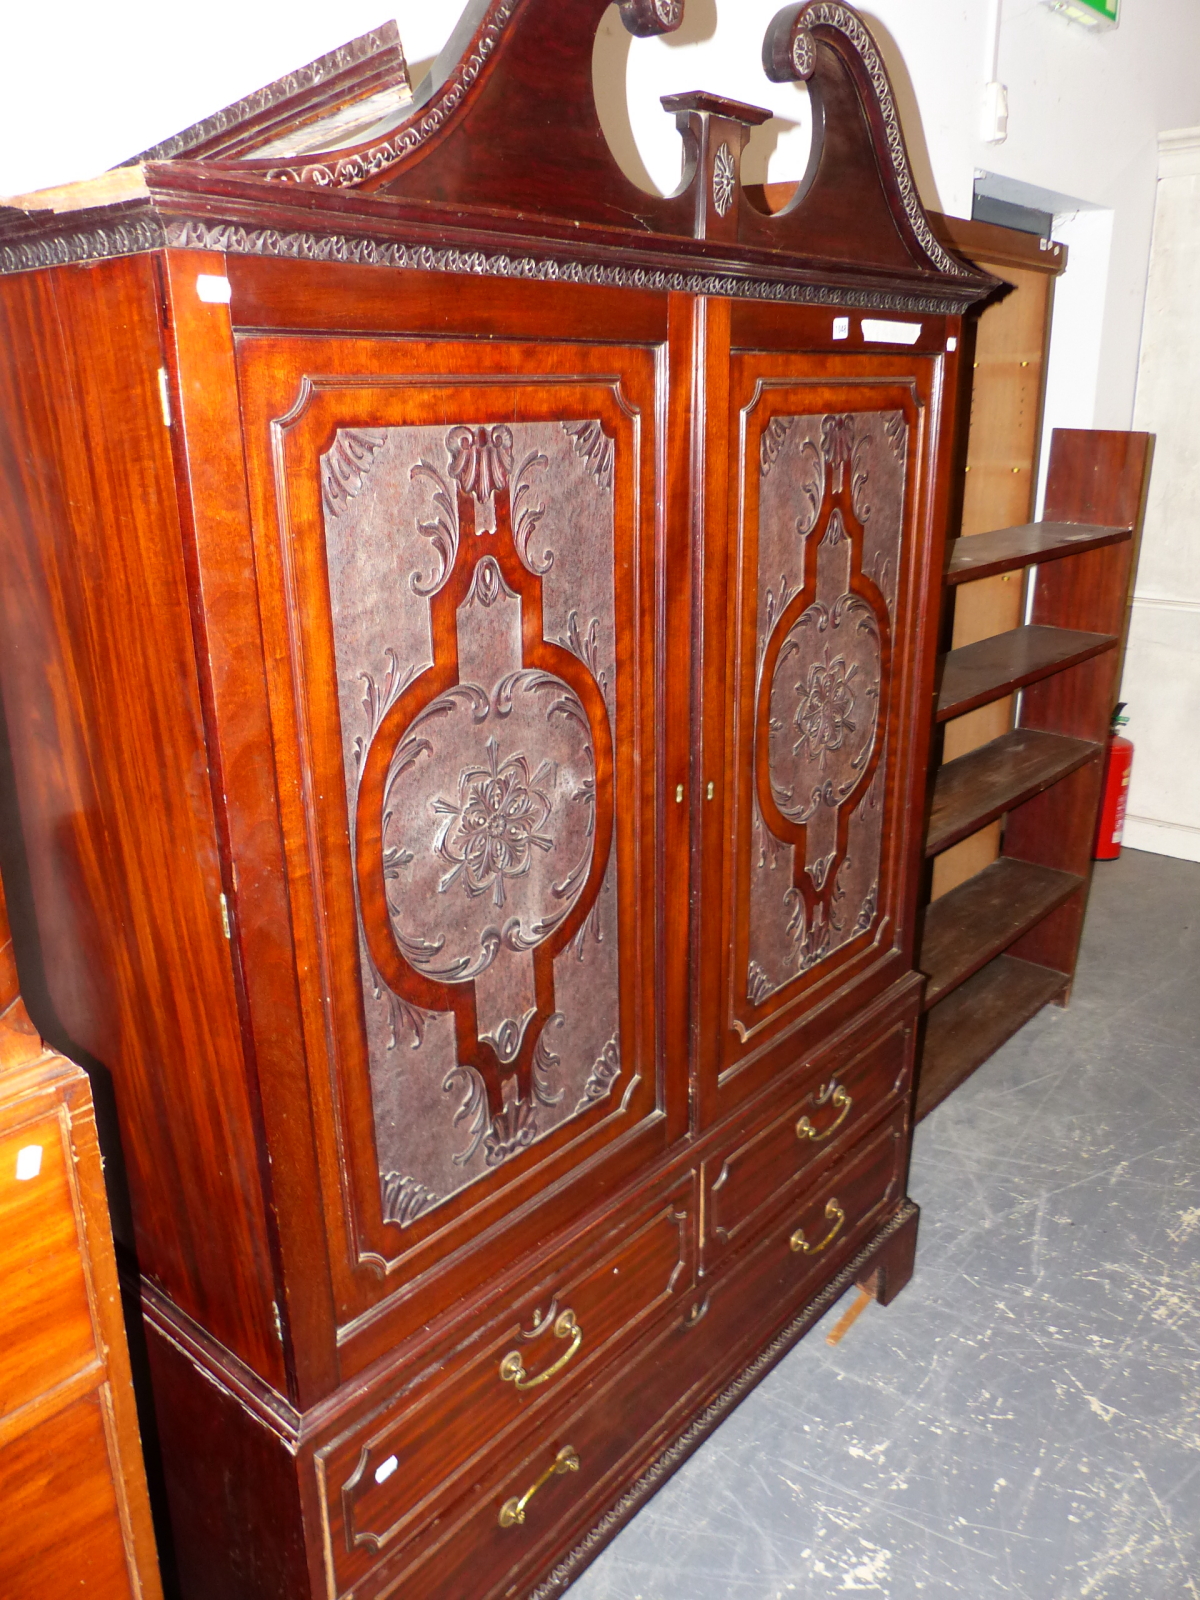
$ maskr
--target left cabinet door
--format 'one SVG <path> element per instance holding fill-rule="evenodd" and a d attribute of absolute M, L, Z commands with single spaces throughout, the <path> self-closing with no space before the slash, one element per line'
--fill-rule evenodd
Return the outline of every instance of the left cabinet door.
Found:
<path fill-rule="evenodd" d="M 661 625 L 656 428 L 663 363 L 656 347 L 479 340 L 243 334 L 238 365 L 294 940 L 342 1325 L 423 1274 L 440 1273 L 459 1293 L 482 1275 L 471 1250 L 517 1255 L 662 1148 L 686 1115 L 686 1096 L 665 1080 L 654 1022 L 658 797 L 656 644 Z"/>

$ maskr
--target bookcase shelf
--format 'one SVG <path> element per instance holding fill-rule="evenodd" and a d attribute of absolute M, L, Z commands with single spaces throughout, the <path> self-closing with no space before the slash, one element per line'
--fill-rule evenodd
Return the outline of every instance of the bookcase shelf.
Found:
<path fill-rule="evenodd" d="M 999 634 L 949 652 L 942 660 L 942 672 L 937 704 L 937 721 L 946 721 L 1115 647 L 1119 640 L 1113 635 L 1042 625 L 1030 625 Z"/>
<path fill-rule="evenodd" d="M 926 855 L 934 856 L 1062 779 L 1090 760 L 1099 760 L 1104 750 L 1101 743 L 1019 727 L 940 767 L 935 776 L 926 842 Z"/>
<path fill-rule="evenodd" d="M 1038 522 L 993 531 L 955 540 L 951 545 L 945 581 L 950 587 L 1118 543 L 1131 538 L 1132 527 L 1111 527 L 1055 522 Z"/>
<path fill-rule="evenodd" d="M 926 916 L 918 966 L 926 975 L 925 1008 L 929 1009 L 1086 885 L 1082 876 L 1002 856 L 989 866 L 930 905 Z"/>

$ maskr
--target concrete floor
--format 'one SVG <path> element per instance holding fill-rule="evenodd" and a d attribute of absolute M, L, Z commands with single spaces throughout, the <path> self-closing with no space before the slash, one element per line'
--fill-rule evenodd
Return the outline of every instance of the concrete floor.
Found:
<path fill-rule="evenodd" d="M 890 1309 L 871 1304 L 836 1348 L 825 1337 L 851 1300 L 836 1307 L 739 1407 L 569 1590 L 571 1600 L 784 1600 L 859 1594 L 921 1600 L 1200 1600 L 1200 866 L 1128 850 L 1119 862 L 1098 865 L 1071 1008 L 1047 1008 L 918 1128 L 910 1189 L 923 1210 L 916 1277 Z"/>

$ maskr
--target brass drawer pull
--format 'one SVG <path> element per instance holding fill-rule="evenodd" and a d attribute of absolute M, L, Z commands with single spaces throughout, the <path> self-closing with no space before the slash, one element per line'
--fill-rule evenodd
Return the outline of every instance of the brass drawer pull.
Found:
<path fill-rule="evenodd" d="M 579 1470 L 580 1464 L 579 1458 L 573 1447 L 567 1445 L 561 1448 L 553 1461 L 522 1496 L 510 1498 L 502 1507 L 499 1514 L 499 1525 L 505 1528 L 524 1523 L 527 1507 L 531 1499 L 543 1485 L 555 1476 Z"/>
<path fill-rule="evenodd" d="M 790 1238 L 790 1247 L 793 1252 L 811 1254 L 819 1253 L 830 1245 L 842 1227 L 845 1221 L 845 1213 L 836 1199 L 830 1199 L 825 1208 L 825 1216 L 833 1225 L 825 1237 L 817 1245 L 811 1245 L 806 1240 L 802 1229 L 797 1229 Z"/>
<path fill-rule="evenodd" d="M 831 1080 L 829 1084 L 823 1086 L 818 1090 L 815 1103 L 818 1107 L 830 1103 L 839 1110 L 837 1117 L 824 1131 L 818 1133 L 807 1115 L 802 1116 L 796 1124 L 797 1139 L 809 1139 L 815 1142 L 820 1142 L 832 1136 L 842 1124 L 849 1113 L 853 1103 L 852 1097 L 844 1087 Z"/>
<path fill-rule="evenodd" d="M 583 1339 L 583 1333 L 575 1318 L 574 1312 L 568 1309 L 562 1312 L 553 1325 L 555 1336 L 561 1340 L 570 1339 L 569 1348 L 548 1368 L 536 1376 L 530 1378 L 525 1370 L 521 1353 L 513 1350 L 502 1359 L 499 1375 L 502 1381 L 512 1382 L 518 1390 L 530 1390 L 554 1377 L 577 1354 Z"/>

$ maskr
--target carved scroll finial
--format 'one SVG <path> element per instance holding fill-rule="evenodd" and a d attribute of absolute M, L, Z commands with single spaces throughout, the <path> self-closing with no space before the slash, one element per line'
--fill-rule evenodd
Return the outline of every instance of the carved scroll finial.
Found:
<path fill-rule="evenodd" d="M 620 0 L 620 12 L 625 27 L 632 35 L 644 37 L 677 31 L 683 20 L 684 12 L 684 0 Z"/>
<path fill-rule="evenodd" d="M 764 40 L 763 63 L 765 74 L 774 81 L 791 81 L 810 78 L 816 70 L 818 30 L 841 37 L 858 59 L 856 75 L 865 77 L 874 95 L 901 208 L 911 230 L 924 254 L 939 271 L 958 277 L 966 276 L 965 266 L 949 255 L 933 234 L 916 189 L 888 73 L 871 34 L 856 11 L 841 0 L 803 0 L 780 10 L 768 27 Z"/>

